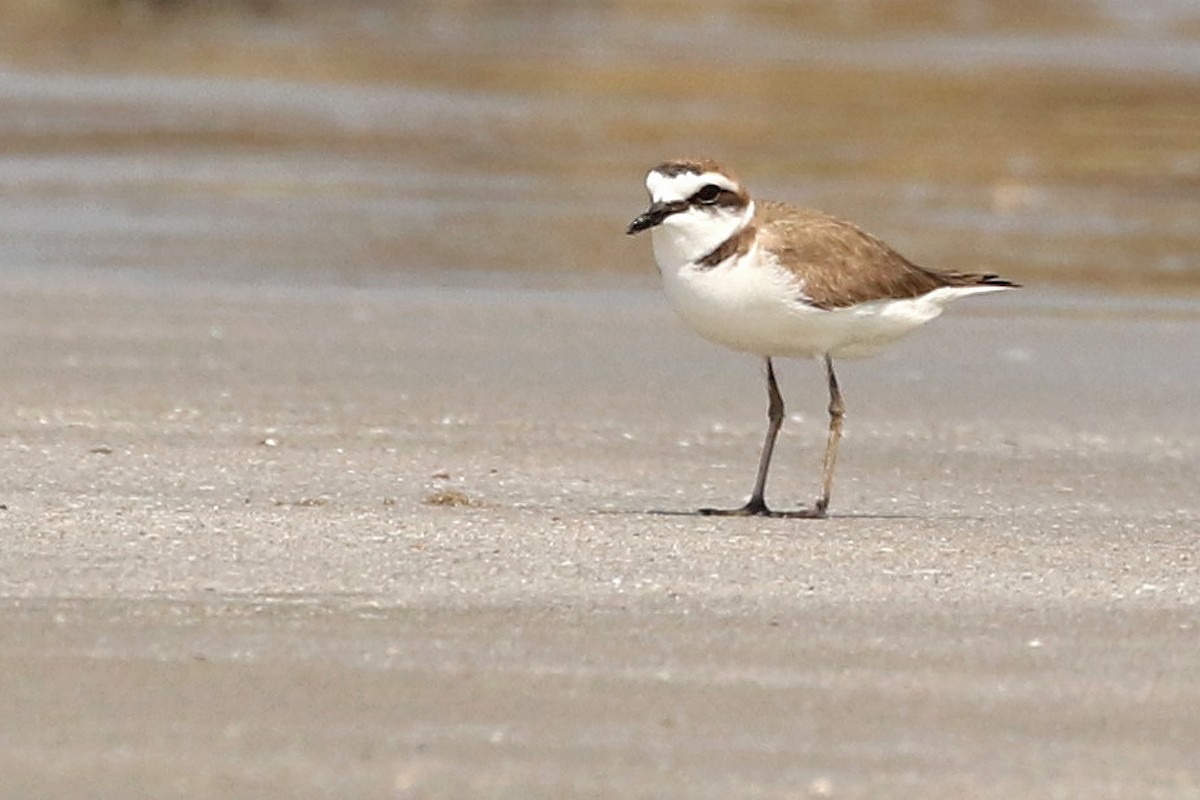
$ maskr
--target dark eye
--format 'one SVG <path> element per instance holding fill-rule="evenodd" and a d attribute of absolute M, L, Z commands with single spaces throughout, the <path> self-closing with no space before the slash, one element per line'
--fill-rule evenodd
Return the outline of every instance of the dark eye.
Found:
<path fill-rule="evenodd" d="M 710 204 L 715 202 L 721 193 L 721 188 L 713 184 L 708 184 L 695 193 L 694 197 L 699 203 Z"/>

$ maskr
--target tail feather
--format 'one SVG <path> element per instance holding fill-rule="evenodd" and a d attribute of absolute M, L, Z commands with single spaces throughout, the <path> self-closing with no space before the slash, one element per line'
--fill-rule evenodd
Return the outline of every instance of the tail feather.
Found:
<path fill-rule="evenodd" d="M 1016 288 L 1021 288 L 1020 284 L 1004 278 L 996 274 L 985 274 L 977 277 L 976 285 L 985 285 L 1001 287 Z"/>
<path fill-rule="evenodd" d="M 997 274 L 990 273 L 986 274 L 951 272 L 937 273 L 945 282 L 945 286 L 960 287 L 970 287 L 974 286 L 1004 288 L 1021 288 L 1020 284 L 1004 278 Z"/>

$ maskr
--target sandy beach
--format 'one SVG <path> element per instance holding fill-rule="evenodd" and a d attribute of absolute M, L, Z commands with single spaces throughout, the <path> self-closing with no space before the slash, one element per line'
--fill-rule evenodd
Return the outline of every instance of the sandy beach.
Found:
<path fill-rule="evenodd" d="M 250 0 L 0 0 L 0 622 L 0 800 L 79 798 L 712 799 L 1200 798 L 1200 415 L 1200 6 L 1178 0 L 645 3 Z M 645 204 L 645 170 L 679 156 L 713 156 L 739 175 L 753 193 L 850 218 L 924 267 L 1004 275 L 1027 289 L 968 300 L 877 359 L 838 365 L 848 411 L 829 520 L 709 519 L 695 509 L 741 503 L 749 492 L 767 419 L 762 364 L 699 340 L 671 315 L 646 241 L 622 235 Z M 828 398 L 818 363 L 778 363 L 788 413 L 766 497 L 778 509 L 811 504 L 817 491 Z"/>
<path fill-rule="evenodd" d="M 1200 795 L 1200 615 L 1196 554 L 1200 314 L 1188 302 L 1036 292 L 967 301 L 882 357 L 841 368 L 849 415 L 830 520 L 709 519 L 690 513 L 701 505 L 741 502 L 748 490 L 765 419 L 760 365 L 691 336 L 652 289 L 401 288 L 369 291 L 320 285 L 213 285 L 65 273 L 4 277 L 0 293 L 3 356 L 0 590 L 0 795 L 7 797 L 926 797 L 1194 797 Z M 767 498 L 782 507 L 811 501 L 824 429 L 823 384 L 817 364 L 784 362 L 780 376 L 790 408 Z"/>

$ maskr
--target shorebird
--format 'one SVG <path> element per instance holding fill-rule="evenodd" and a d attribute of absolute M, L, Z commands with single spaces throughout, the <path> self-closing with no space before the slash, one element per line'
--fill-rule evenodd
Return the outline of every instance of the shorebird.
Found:
<path fill-rule="evenodd" d="M 649 171 L 645 183 L 652 204 L 628 225 L 628 235 L 650 230 L 654 254 L 671 304 L 682 319 L 709 341 L 765 358 L 768 400 L 768 426 L 750 499 L 744 506 L 731 509 L 704 508 L 702 514 L 743 516 L 756 515 L 819 518 L 827 514 L 845 407 L 834 369 L 834 359 L 866 357 L 940 315 L 947 303 L 969 295 L 1013 289 L 1019 285 L 994 274 L 937 271 L 916 265 L 854 224 L 817 211 L 768 200 L 755 201 L 735 175 L 712 160 L 668 160 Z M 823 360 L 829 391 L 829 423 L 820 494 L 812 506 L 785 512 L 771 511 L 765 501 L 765 487 L 775 443 L 784 418 L 784 401 L 777 385 L 773 357 L 808 357 Z"/>

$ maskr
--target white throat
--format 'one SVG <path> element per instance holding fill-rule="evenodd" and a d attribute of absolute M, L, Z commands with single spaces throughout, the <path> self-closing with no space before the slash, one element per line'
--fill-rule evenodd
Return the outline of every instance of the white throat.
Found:
<path fill-rule="evenodd" d="M 651 230 L 654 256 L 661 270 L 673 272 L 694 265 L 749 225 L 754 215 L 755 208 L 752 200 L 743 209 L 734 210 L 717 207 L 711 208 L 693 208 L 674 214 Z"/>

